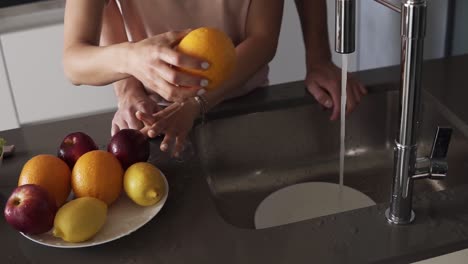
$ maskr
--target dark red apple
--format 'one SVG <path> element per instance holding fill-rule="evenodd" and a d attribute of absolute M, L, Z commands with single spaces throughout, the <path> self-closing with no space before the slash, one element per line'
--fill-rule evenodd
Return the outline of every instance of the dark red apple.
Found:
<path fill-rule="evenodd" d="M 121 163 L 124 169 L 126 169 L 133 164 L 139 162 L 144 162 L 148 160 L 150 153 L 150 147 L 149 143 L 144 135 L 140 131 L 132 129 L 123 129 L 118 132 L 112 137 L 110 142 L 108 145 L 108 151 L 114 155 Z"/>
<path fill-rule="evenodd" d="M 55 201 L 49 193 L 42 186 L 31 184 L 26 184 L 18 187 L 13 191 L 6 203 L 4 213 L 6 221 L 14 228 L 19 231 L 28 234 L 39 234 L 47 232 L 53 227 L 54 219 L 57 210 L 57 206 Z"/>
<path fill-rule="evenodd" d="M 58 157 L 65 161 L 72 170 L 74 165 L 78 159 L 80 157 L 87 152 L 98 149 L 97 145 L 91 137 L 86 134 L 82 132 L 76 132 L 68 135 L 64 138 L 59 148 L 58 153 Z"/>

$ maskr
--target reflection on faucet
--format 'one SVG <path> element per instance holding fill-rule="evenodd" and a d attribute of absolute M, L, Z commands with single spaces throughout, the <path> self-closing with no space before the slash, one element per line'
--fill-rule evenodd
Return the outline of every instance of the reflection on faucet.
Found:
<path fill-rule="evenodd" d="M 423 40 L 425 35 L 426 25 L 427 0 L 401 0 L 401 8 L 385 0 L 375 0 L 401 14 L 401 68 L 400 91 L 400 123 L 398 135 L 395 141 L 394 156 L 393 185 L 390 206 L 386 213 L 387 220 L 393 224 L 408 224 L 414 220 L 414 213 L 412 209 L 412 200 L 413 180 L 424 178 L 441 179 L 446 176 L 447 170 L 446 156 L 452 130 L 451 128 L 438 128 L 433 145 L 432 153 L 429 158 L 416 159 L 416 154 L 420 123 L 421 79 L 423 52 Z M 355 31 L 354 27 L 355 21 L 355 0 L 336 0 L 335 50 L 339 53 L 350 53 L 354 52 Z"/>

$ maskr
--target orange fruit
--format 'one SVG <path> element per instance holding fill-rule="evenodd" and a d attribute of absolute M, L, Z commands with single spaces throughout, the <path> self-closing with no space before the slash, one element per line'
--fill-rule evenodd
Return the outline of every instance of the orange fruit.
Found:
<path fill-rule="evenodd" d="M 122 190 L 124 171 L 119 161 L 115 156 L 108 152 L 100 150 L 95 150 L 83 154 L 77 161 L 72 170 L 72 188 L 76 197 L 93 197 L 101 200 L 108 205 L 112 204 L 119 196 Z"/>
<path fill-rule="evenodd" d="M 217 88 L 226 80 L 230 77 L 234 69 L 236 60 L 236 55 L 235 48 L 230 38 L 223 32 L 217 29 L 213 28 L 202 27 L 189 32 L 180 42 L 177 48 L 180 51 L 184 53 L 204 60 L 211 64 L 207 70 L 183 69 L 183 71 L 204 77 L 210 82 L 205 89 L 212 90 Z"/>
<path fill-rule="evenodd" d="M 41 186 L 46 189 L 55 200 L 58 207 L 64 204 L 68 197 L 71 189 L 71 173 L 69 167 L 64 161 L 57 157 L 52 155 L 41 154 L 34 157 L 27 161 L 23 167 L 19 177 L 18 186 L 28 184 L 36 184 Z"/>

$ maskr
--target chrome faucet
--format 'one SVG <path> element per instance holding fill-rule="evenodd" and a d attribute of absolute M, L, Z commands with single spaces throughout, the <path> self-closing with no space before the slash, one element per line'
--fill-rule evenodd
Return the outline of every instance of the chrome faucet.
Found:
<path fill-rule="evenodd" d="M 428 178 L 433 179 L 442 179 L 446 177 L 448 168 L 446 157 L 452 131 L 451 128 L 438 127 L 433 144 L 431 153 L 429 157 L 421 158 L 416 158 L 420 124 L 421 79 L 424 42 L 426 27 L 427 0 L 401 0 L 401 7 L 386 0 L 374 0 L 395 11 L 401 13 L 401 46 L 400 117 L 399 130 L 395 141 L 394 156 L 393 182 L 390 202 L 390 206 L 386 212 L 387 221 L 392 224 L 408 224 L 414 220 L 415 215 L 412 209 L 412 202 L 413 180 Z M 355 0 L 336 0 L 335 17 L 335 51 L 344 54 L 352 53 L 355 49 L 355 30 L 356 4 Z"/>

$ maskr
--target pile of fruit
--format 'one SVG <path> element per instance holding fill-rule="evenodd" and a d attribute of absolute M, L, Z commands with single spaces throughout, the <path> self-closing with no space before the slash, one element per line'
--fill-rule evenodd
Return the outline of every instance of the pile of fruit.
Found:
<path fill-rule="evenodd" d="M 110 141 L 107 151 L 99 150 L 93 139 L 84 133 L 78 132 L 67 135 L 61 143 L 57 156 L 45 154 L 35 156 L 25 163 L 19 177 L 18 186 L 13 192 L 7 201 L 4 213 L 6 221 L 15 229 L 29 235 L 35 235 L 45 233 L 51 230 L 53 235 L 69 242 L 82 242 L 88 240 L 96 235 L 106 222 L 108 208 L 117 200 L 123 191 L 132 201 L 141 206 L 150 206 L 156 204 L 164 195 L 166 191 L 163 177 L 158 169 L 147 161 L 149 157 L 150 149 L 149 143 L 143 134 L 136 130 L 124 129 L 115 134 Z"/>

